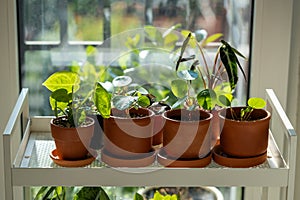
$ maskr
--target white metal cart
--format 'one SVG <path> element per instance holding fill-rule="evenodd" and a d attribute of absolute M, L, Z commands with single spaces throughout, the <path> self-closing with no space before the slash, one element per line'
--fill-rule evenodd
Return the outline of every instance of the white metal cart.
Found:
<path fill-rule="evenodd" d="M 272 118 L 270 124 L 270 135 L 267 161 L 261 165 L 249 168 L 229 168 L 220 166 L 212 161 L 210 165 L 204 168 L 165 168 L 156 163 L 151 166 L 142 168 L 112 168 L 107 166 L 97 159 L 91 165 L 81 168 L 66 168 L 55 165 L 48 154 L 54 149 L 54 143 L 51 138 L 49 125 L 50 117 L 29 117 L 28 94 L 28 89 L 22 89 L 22 90 L 10 117 L 7 125 L 3 134 L 4 148 L 5 184 L 6 200 L 14 200 L 14 195 L 13 188 L 20 186 L 37 186 L 54 185 L 77 186 L 161 186 L 251 186 L 264 188 L 264 194 L 260 199 L 270 199 L 272 195 L 269 195 L 273 187 L 280 188 L 280 195 L 277 199 L 281 199 L 293 200 L 294 190 L 297 137 L 295 131 L 280 104 L 273 90 L 266 89 L 267 108 L 272 114 Z"/>

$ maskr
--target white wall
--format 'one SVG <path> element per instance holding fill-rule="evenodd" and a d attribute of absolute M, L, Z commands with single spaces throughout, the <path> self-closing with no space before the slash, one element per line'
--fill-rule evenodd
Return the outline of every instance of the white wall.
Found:
<path fill-rule="evenodd" d="M 300 11 L 299 13 L 300 5 L 300 0 L 294 0 L 293 11 L 293 21 L 291 41 L 292 41 L 291 45 L 290 64 L 288 91 L 287 102 L 288 102 L 287 107 L 287 112 L 290 119 L 292 123 L 295 128 L 298 135 L 297 163 L 295 164 L 300 167 L 300 112 L 299 114 L 300 108 L 300 103 L 299 99 L 300 89 L 300 80 L 299 82 L 300 74 L 300 18 Z M 297 168 L 296 175 L 295 195 L 294 200 L 300 199 L 300 170 L 298 166 Z"/>
<path fill-rule="evenodd" d="M 284 108 L 286 108 L 286 102 L 288 78 L 288 74 L 290 46 L 291 41 L 290 41 L 292 21 L 293 0 L 255 0 L 255 10 L 254 25 L 253 38 L 252 59 L 250 89 L 250 96 L 256 96 L 265 97 L 265 89 L 270 88 L 274 89 L 276 94 Z"/>
<path fill-rule="evenodd" d="M 11 111 L 17 98 L 19 90 L 18 74 L 17 65 L 17 43 L 16 16 L 15 1 L 11 0 L 0 0 L 0 63 L 0 67 L 1 71 L 0 76 L 0 114 L 1 112 L 0 121 L 0 134 L 1 132 L 0 141 L 0 199 L 4 199 L 4 187 L 3 152 L 3 142 L 2 133 Z"/>

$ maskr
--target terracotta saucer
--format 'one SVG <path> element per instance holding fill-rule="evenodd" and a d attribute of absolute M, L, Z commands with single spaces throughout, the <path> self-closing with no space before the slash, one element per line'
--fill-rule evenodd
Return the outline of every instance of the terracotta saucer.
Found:
<path fill-rule="evenodd" d="M 168 157 L 164 151 L 162 150 L 160 150 L 157 157 L 158 162 L 162 165 L 166 167 L 171 167 L 194 168 L 198 168 L 205 167 L 211 163 L 212 154 L 210 153 L 205 157 L 204 158 L 188 159 L 176 159 Z"/>
<path fill-rule="evenodd" d="M 156 152 L 154 151 L 147 153 L 140 154 L 139 156 L 129 158 L 123 157 L 119 157 L 108 152 L 104 149 L 101 152 L 101 158 L 103 162 L 112 167 L 145 167 L 151 165 L 155 160 L 156 156 Z"/>
<path fill-rule="evenodd" d="M 239 157 L 235 157 L 228 155 L 223 152 L 221 147 L 220 145 L 216 145 L 213 150 L 213 159 L 217 164 L 228 167 L 237 168 L 246 168 L 256 166 L 261 164 L 265 162 L 267 158 L 267 152 L 255 157 L 249 157 L 243 158 Z"/>
<path fill-rule="evenodd" d="M 50 154 L 50 156 L 54 163 L 55 163 L 60 166 L 65 167 L 82 167 L 91 164 L 95 159 L 96 158 L 91 155 L 87 155 L 87 157 L 81 160 L 64 160 L 59 157 L 55 148 Z"/>

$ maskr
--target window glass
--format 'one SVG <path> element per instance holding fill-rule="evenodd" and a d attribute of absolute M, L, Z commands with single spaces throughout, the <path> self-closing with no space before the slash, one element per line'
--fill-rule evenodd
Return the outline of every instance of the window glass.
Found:
<path fill-rule="evenodd" d="M 59 0 L 26 0 L 21 2 L 21 13 L 23 13 L 22 17 L 24 26 L 20 27 L 23 29 L 25 43 L 29 43 L 33 41 L 60 41 L 60 21 L 57 8 Z"/>
<path fill-rule="evenodd" d="M 44 88 L 40 84 L 48 75 L 56 70 L 68 69 L 75 61 L 82 64 L 87 59 L 86 48 L 89 44 L 102 49 L 101 52 L 107 51 L 107 54 L 98 56 L 97 65 L 103 65 L 108 56 L 114 57 L 114 52 L 106 48 L 110 46 L 113 47 L 115 52 L 122 48 L 126 48 L 124 44 L 129 39 L 124 36 L 121 41 L 111 44 L 109 39 L 121 33 L 141 28 L 145 25 L 152 25 L 156 27 L 167 28 L 177 24 L 181 25 L 179 29 L 187 29 L 193 31 L 205 30 L 209 36 L 215 33 L 222 33 L 225 40 L 229 42 L 247 57 L 249 58 L 252 3 L 251 0 L 175 0 L 129 0 L 125 1 L 109 0 L 102 1 L 96 0 L 90 0 L 86 1 L 80 0 L 25 0 L 19 2 L 19 8 L 21 15 L 19 15 L 20 33 L 20 58 L 22 77 L 22 87 L 29 87 L 31 92 L 31 115 L 52 115 L 51 110 L 45 104 L 47 101 L 47 95 L 39 98 L 34 98 L 34 94 L 41 94 L 45 93 Z M 242 103 L 247 95 L 247 82 L 240 78 L 236 92 L 237 99 Z M 248 73 L 248 61 L 241 60 L 241 63 L 246 73 Z M 39 107 L 44 104 L 44 108 Z"/>
<path fill-rule="evenodd" d="M 165 31 L 174 25 L 178 25 L 178 31 L 185 29 L 195 32 L 205 33 L 209 36 L 218 33 L 222 33 L 224 39 L 230 43 L 242 53 L 249 58 L 251 35 L 252 0 L 127 0 L 123 1 L 119 0 L 18 0 L 18 5 L 20 64 L 20 73 L 22 87 L 28 87 L 30 91 L 29 101 L 30 105 L 30 115 L 53 115 L 48 102 L 49 92 L 42 85 L 43 81 L 53 72 L 61 70 L 69 70 L 76 65 L 85 69 L 87 62 L 92 63 L 97 71 L 105 69 L 109 76 L 121 74 L 120 69 L 124 71 L 124 66 L 134 66 L 138 64 L 149 71 L 137 71 L 143 79 L 148 79 L 160 77 L 161 82 L 168 82 L 169 74 L 161 68 L 167 66 L 172 70 L 175 65 L 168 60 L 169 52 L 162 49 L 158 51 L 152 52 L 153 57 L 147 57 L 151 60 L 142 59 L 146 56 L 146 51 L 138 51 L 128 48 L 128 44 L 138 45 L 137 41 L 147 41 L 142 34 L 144 25 L 151 25 Z M 247 95 L 248 84 L 240 74 L 235 93 L 238 103 L 244 103 Z M 219 188 L 224 195 L 225 199 L 241 199 L 242 188 L 223 187 Z M 247 75 L 249 70 L 249 60 L 239 60 Z M 208 54 L 215 51 L 218 45 L 213 42 L 208 50 Z M 96 47 L 95 57 L 91 57 L 90 46 Z M 182 37 L 176 45 L 179 45 L 183 41 Z M 103 81 L 110 78 L 104 77 Z M 123 50 L 128 53 L 122 54 Z M 136 61 L 138 55 L 140 60 Z"/>

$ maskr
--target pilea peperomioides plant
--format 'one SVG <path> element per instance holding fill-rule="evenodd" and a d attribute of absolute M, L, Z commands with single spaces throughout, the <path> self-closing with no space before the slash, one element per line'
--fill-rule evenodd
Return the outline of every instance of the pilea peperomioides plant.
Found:
<path fill-rule="evenodd" d="M 251 115 L 254 109 L 263 109 L 266 105 L 266 101 L 264 99 L 256 97 L 251 97 L 253 98 L 249 98 L 247 102 L 248 105 L 244 108 L 241 109 L 240 113 L 235 113 L 233 109 L 230 110 L 231 112 L 232 119 L 242 121 L 250 121 L 252 120 Z"/>
<path fill-rule="evenodd" d="M 94 100 L 96 106 L 98 110 L 104 118 L 108 118 L 110 115 L 110 110 L 111 106 L 119 110 L 124 110 L 129 118 L 129 110 L 132 108 L 147 107 L 151 105 L 150 98 L 146 95 L 149 95 L 148 91 L 142 87 L 137 85 L 130 85 L 132 81 L 131 77 L 127 76 L 118 76 L 113 79 L 112 83 L 108 82 L 104 83 L 97 83 L 95 91 Z"/>

